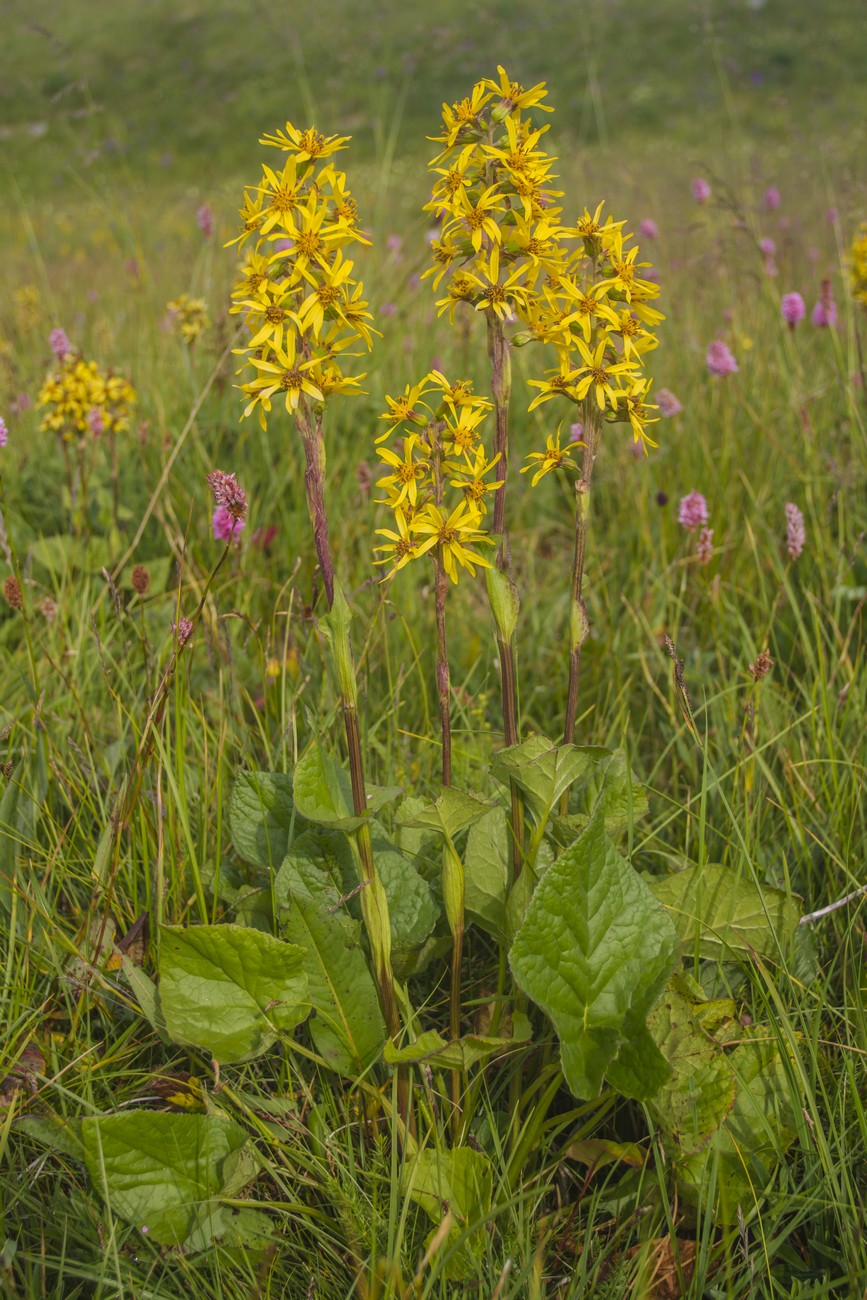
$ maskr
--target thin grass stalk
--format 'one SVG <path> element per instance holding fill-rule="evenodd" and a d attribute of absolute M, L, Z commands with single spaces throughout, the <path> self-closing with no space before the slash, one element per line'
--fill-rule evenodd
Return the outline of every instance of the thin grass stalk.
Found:
<path fill-rule="evenodd" d="M 589 634 L 589 619 L 583 595 L 587 531 L 589 518 L 591 481 L 600 438 L 600 419 L 598 411 L 588 401 L 584 408 L 584 443 L 581 478 L 575 484 L 576 502 L 575 533 L 570 602 L 570 653 L 566 711 L 564 730 L 564 744 L 573 743 L 578 705 L 582 647 Z"/>

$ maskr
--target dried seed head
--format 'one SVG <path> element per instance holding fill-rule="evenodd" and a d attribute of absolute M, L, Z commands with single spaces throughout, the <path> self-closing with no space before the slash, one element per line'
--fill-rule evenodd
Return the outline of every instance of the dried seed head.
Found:
<path fill-rule="evenodd" d="M 148 591 L 150 583 L 150 575 L 148 571 L 144 566 L 138 564 L 134 566 L 131 575 L 131 583 L 135 592 L 142 596 Z"/>
<path fill-rule="evenodd" d="M 21 610 L 23 607 L 23 597 L 21 587 L 18 580 L 14 575 L 10 575 L 5 581 L 3 587 L 3 594 L 7 603 L 12 609 Z"/>
<path fill-rule="evenodd" d="M 761 681 L 768 673 L 772 667 L 774 662 L 767 652 L 763 651 L 757 655 L 755 662 L 748 666 L 748 670 L 756 682 Z"/>

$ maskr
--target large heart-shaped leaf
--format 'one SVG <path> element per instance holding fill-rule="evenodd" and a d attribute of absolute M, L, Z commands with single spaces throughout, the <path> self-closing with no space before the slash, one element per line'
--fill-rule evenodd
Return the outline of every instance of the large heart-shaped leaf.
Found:
<path fill-rule="evenodd" d="M 475 921 L 502 943 L 506 935 L 506 902 L 509 872 L 509 827 L 504 809 L 495 806 L 470 828 L 464 855 L 465 879 L 465 909 L 469 919 Z"/>
<path fill-rule="evenodd" d="M 313 744 L 300 759 L 294 771 L 294 796 L 297 809 L 310 822 L 345 831 L 356 829 L 365 820 L 402 793 L 402 787 L 366 786 L 367 809 L 363 816 L 355 816 L 350 775 L 325 752 L 320 744 Z"/>
<path fill-rule="evenodd" d="M 592 752 L 571 744 L 557 745 L 541 735 L 534 735 L 519 744 L 497 751 L 492 761 L 492 773 L 505 784 L 514 781 L 524 793 L 537 826 L 544 826 L 552 810 L 558 803 L 562 794 L 586 771 L 593 761 Z"/>
<path fill-rule="evenodd" d="M 180 1245 L 193 1239 L 200 1249 L 225 1231 L 232 1217 L 224 1218 L 219 1198 L 236 1195 L 255 1175 L 255 1162 L 246 1149 L 247 1135 L 230 1119 L 213 1116 L 138 1111 L 82 1119 L 80 1129 L 88 1175 L 113 1213 L 136 1226 L 140 1232 L 159 1244 Z"/>
<path fill-rule="evenodd" d="M 310 1008 L 302 949 L 260 931 L 236 925 L 161 927 L 159 970 L 159 998 L 166 1029 L 172 1040 L 205 1049 L 221 1064 L 249 1059 L 268 1049 L 280 1035 L 288 1033 L 308 1016 Z"/>
<path fill-rule="evenodd" d="M 233 788 L 229 806 L 229 821 L 234 846 L 242 858 L 256 866 L 276 869 L 285 856 L 291 835 L 301 834 L 307 826 L 306 822 L 295 810 L 292 776 L 286 773 L 258 771 L 240 772 Z"/>
<path fill-rule="evenodd" d="M 604 1074 L 624 1044 L 632 1040 L 680 957 L 680 943 L 671 919 L 605 833 L 603 809 L 598 810 L 583 836 L 552 865 L 537 886 L 510 953 L 510 963 L 518 985 L 547 1012 L 559 1033 L 563 1068 L 568 1084 L 577 1097 L 588 1099 L 598 1095 Z"/>
<path fill-rule="evenodd" d="M 754 952 L 769 958 L 777 957 L 797 928 L 801 911 L 797 897 L 768 886 L 759 886 L 739 872 L 717 864 L 708 864 L 702 867 L 692 867 L 651 882 L 652 893 L 668 908 L 688 953 L 693 951 L 697 940 L 701 957 L 718 958 L 725 952 L 744 953 Z"/>
<path fill-rule="evenodd" d="M 385 1030 L 375 985 L 360 943 L 360 926 L 342 911 L 332 912 L 327 905 L 328 893 L 317 898 L 294 897 L 286 918 L 285 937 L 304 950 L 303 967 L 307 977 L 310 1000 L 315 1013 L 308 1026 L 317 1049 L 332 1069 L 354 1078 L 362 1074 L 381 1051 Z"/>

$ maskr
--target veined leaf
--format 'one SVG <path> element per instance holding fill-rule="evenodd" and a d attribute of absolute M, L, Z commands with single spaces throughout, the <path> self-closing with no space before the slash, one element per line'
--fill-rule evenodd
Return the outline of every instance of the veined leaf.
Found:
<path fill-rule="evenodd" d="M 582 837 L 551 866 L 537 886 L 510 953 L 510 963 L 518 985 L 548 1013 L 560 1037 L 562 1063 L 567 1082 L 577 1097 L 588 1099 L 598 1095 L 604 1075 L 625 1042 L 634 1041 L 638 1025 L 643 1022 L 679 958 L 680 945 L 674 924 L 629 863 L 620 855 L 605 832 L 603 812 L 600 808 Z"/>
<path fill-rule="evenodd" d="M 471 1276 L 474 1271 L 474 1261 L 482 1255 L 485 1243 L 483 1222 L 490 1213 L 492 1197 L 492 1172 L 489 1160 L 484 1154 L 468 1147 L 459 1147 L 449 1151 L 423 1150 L 404 1166 L 403 1192 L 423 1208 L 435 1225 L 440 1226 L 446 1213 L 450 1212 L 455 1222 L 447 1236 L 451 1245 L 463 1242 L 450 1261 L 448 1277 L 458 1279 Z"/>
<path fill-rule="evenodd" d="M 457 1040 L 447 1041 L 434 1030 L 421 1032 L 414 1043 L 396 1049 L 389 1041 L 385 1044 L 384 1059 L 389 1065 L 414 1064 L 428 1061 L 436 1063 L 444 1068 L 466 1070 L 483 1060 L 494 1055 L 500 1055 L 526 1044 L 527 1038 L 495 1038 L 478 1035 L 468 1035 Z"/>
<path fill-rule="evenodd" d="M 224 1221 L 219 1197 L 236 1195 L 255 1174 L 255 1163 L 245 1150 L 247 1138 L 243 1130 L 228 1118 L 137 1110 L 122 1114 L 86 1118 L 81 1121 L 81 1135 L 88 1175 L 113 1213 L 134 1225 L 156 1243 L 179 1246 L 194 1239 L 197 1248 L 204 1248 L 231 1223 L 230 1215 Z"/>
<path fill-rule="evenodd" d="M 295 811 L 292 776 L 287 773 L 251 771 L 239 773 L 233 788 L 229 806 L 229 821 L 234 846 L 242 858 L 256 866 L 276 869 L 285 857 L 291 835 L 300 835 L 307 828 L 307 822 Z"/>
<path fill-rule="evenodd" d="M 625 753 L 620 749 L 612 751 L 597 747 L 588 747 L 581 750 L 590 760 L 586 774 L 575 784 L 570 797 L 570 812 L 565 816 L 556 815 L 552 818 L 555 837 L 566 847 L 573 842 L 589 822 L 598 805 L 602 806 L 606 831 L 613 836 L 633 822 L 645 816 L 648 808 L 647 797 L 642 785 L 636 781 L 629 767 Z"/>
<path fill-rule="evenodd" d="M 289 910 L 285 926 L 286 939 L 304 949 L 303 968 L 307 977 L 310 1000 L 315 1013 L 308 1026 L 317 1049 L 332 1069 L 357 1079 L 380 1053 L 386 1035 L 376 988 L 360 943 L 360 926 L 343 912 L 330 912 L 321 899 L 295 897 Z"/>
<path fill-rule="evenodd" d="M 719 958 L 724 952 L 746 953 L 753 951 L 767 957 L 776 957 L 798 925 L 800 914 L 799 900 L 771 887 L 757 885 L 736 871 L 717 864 L 708 864 L 701 868 L 692 867 L 652 882 L 650 888 L 670 913 L 687 951 L 692 953 L 697 938 L 701 957 Z"/>
<path fill-rule="evenodd" d="M 415 809 L 409 817 L 400 819 L 400 824 L 413 828 L 433 830 L 451 840 L 485 816 L 496 805 L 490 800 L 450 787 L 445 787 L 435 802 L 419 809 Z"/>
<path fill-rule="evenodd" d="M 506 901 L 509 871 L 509 827 L 504 809 L 495 806 L 470 828 L 464 855 L 465 879 L 465 907 L 467 916 L 500 941 L 504 941 L 506 934 Z"/>
<path fill-rule="evenodd" d="M 294 796 L 297 810 L 311 822 L 344 831 L 356 829 L 365 820 L 402 793 L 402 787 L 366 786 L 367 811 L 364 816 L 355 816 L 352 795 L 350 775 L 317 744 L 311 746 L 298 762 L 294 774 Z"/>
<path fill-rule="evenodd" d="M 497 751 L 492 760 L 492 773 L 507 786 L 513 780 L 524 793 L 537 826 L 544 826 L 562 794 L 586 771 L 593 761 L 590 752 L 570 744 L 558 746 L 542 735 L 534 735 L 519 744 Z"/>
<path fill-rule="evenodd" d="M 159 1000 L 167 1032 L 175 1042 L 202 1047 L 221 1064 L 249 1059 L 267 1050 L 281 1034 L 288 1033 L 309 1015 L 310 1005 L 301 949 L 260 931 L 236 925 L 209 925 L 189 927 L 161 927 Z"/>

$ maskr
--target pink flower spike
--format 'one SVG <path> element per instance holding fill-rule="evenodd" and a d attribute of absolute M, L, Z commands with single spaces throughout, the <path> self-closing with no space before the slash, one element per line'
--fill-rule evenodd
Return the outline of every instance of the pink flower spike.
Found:
<path fill-rule="evenodd" d="M 245 526 L 245 519 L 234 517 L 227 505 L 220 505 L 214 510 L 212 518 L 212 525 L 214 540 L 228 542 L 234 539 L 240 542 L 240 534 Z"/>
<path fill-rule="evenodd" d="M 679 523 L 686 529 L 691 532 L 707 524 L 709 520 L 709 514 L 706 500 L 702 494 L 696 491 L 692 491 L 680 501 L 678 516 Z"/>
<path fill-rule="evenodd" d="M 213 233 L 213 212 L 210 204 L 204 203 L 197 209 L 196 216 L 197 223 L 205 239 L 209 239 Z"/>
<path fill-rule="evenodd" d="M 61 327 L 51 331 L 49 338 L 50 345 L 57 360 L 62 362 L 67 354 L 72 353 L 72 347 L 65 331 Z"/>
<path fill-rule="evenodd" d="M 230 474 L 223 471 L 216 470 L 207 475 L 207 479 L 216 506 L 225 508 L 230 516 L 237 521 L 242 521 L 246 516 L 248 505 L 246 495 L 243 489 L 237 482 L 234 474 Z"/>
<path fill-rule="evenodd" d="M 773 186 L 766 189 L 763 200 L 765 208 L 770 211 L 780 208 L 781 197 L 779 189 Z"/>
<path fill-rule="evenodd" d="M 700 204 L 706 203 L 710 199 L 712 191 L 708 182 L 703 177 L 696 177 L 692 182 L 691 187 L 692 195 L 695 201 Z"/>
<path fill-rule="evenodd" d="M 765 258 L 773 258 L 776 252 L 776 245 L 774 239 L 767 237 L 759 240 L 759 247 L 762 254 Z"/>
<path fill-rule="evenodd" d="M 725 342 L 715 338 L 708 346 L 706 354 L 706 364 L 709 373 L 716 377 L 725 377 L 739 371 L 739 366 L 734 356 Z"/>
<path fill-rule="evenodd" d="M 785 508 L 787 531 L 787 553 L 792 560 L 798 559 L 804 549 L 806 537 L 805 532 L 805 524 L 803 514 L 795 503 L 786 503 Z"/>
<path fill-rule="evenodd" d="M 683 411 L 683 407 L 681 403 L 674 393 L 667 389 L 660 389 L 656 396 L 658 407 L 661 415 L 666 418 L 675 416 Z"/>
<path fill-rule="evenodd" d="M 0 447 L 5 447 L 8 442 L 8 429 L 4 419 L 0 416 Z"/>
<path fill-rule="evenodd" d="M 705 565 L 709 562 L 712 557 L 714 541 L 714 530 L 711 528 L 702 528 L 699 537 L 696 547 L 696 557 L 699 563 Z"/>
<path fill-rule="evenodd" d="M 646 239 L 657 239 L 659 236 L 659 229 L 655 221 L 649 218 L 644 218 L 639 225 L 639 231 Z"/>
<path fill-rule="evenodd" d="M 584 430 L 584 426 L 582 422 L 578 421 L 570 425 L 569 443 L 580 443 L 583 437 Z"/>
<path fill-rule="evenodd" d="M 811 321 L 813 325 L 822 328 L 835 328 L 837 321 L 837 307 L 833 299 L 826 301 L 821 299 L 816 302 L 811 315 Z"/>
<path fill-rule="evenodd" d="M 781 314 L 792 331 L 802 321 L 805 315 L 805 305 L 802 296 L 796 292 L 784 294 L 781 301 Z"/>
<path fill-rule="evenodd" d="M 100 438 L 104 431 L 104 420 L 102 410 L 98 407 L 91 407 L 87 414 L 87 420 L 88 426 L 94 438 Z"/>

